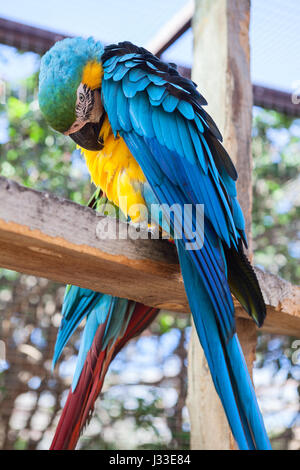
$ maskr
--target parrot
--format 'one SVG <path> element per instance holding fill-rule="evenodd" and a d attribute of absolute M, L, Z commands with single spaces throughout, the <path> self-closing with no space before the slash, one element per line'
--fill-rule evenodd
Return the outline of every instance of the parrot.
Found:
<path fill-rule="evenodd" d="M 154 223 L 164 232 L 168 233 L 176 247 L 185 290 L 196 331 L 205 355 L 212 379 L 239 450 L 267 450 L 271 447 L 236 331 L 233 294 L 258 327 L 262 327 L 266 314 L 266 307 L 254 270 L 245 253 L 247 246 L 244 217 L 237 198 L 237 171 L 222 143 L 222 136 L 212 117 L 205 110 L 208 101 L 198 92 L 196 83 L 180 75 L 175 64 L 165 63 L 146 49 L 126 41 L 105 46 L 93 38 L 75 37 L 56 42 L 42 57 L 39 78 L 39 106 L 50 127 L 72 139 L 81 151 L 94 184 L 111 203 L 134 225 L 147 224 L 150 233 Z M 83 317 L 87 318 L 79 353 L 71 390 L 57 429 L 52 448 L 73 448 L 92 410 L 96 398 L 100 391 L 109 362 L 126 342 L 152 321 L 158 311 L 136 303 L 73 286 L 67 286 L 62 312 L 63 318 L 59 332 L 54 357 L 56 362 L 66 342 Z M 203 208 L 203 224 L 198 222 L 198 206 Z"/>
<path fill-rule="evenodd" d="M 102 388 L 105 376 L 111 361 L 130 339 L 138 335 L 149 326 L 159 313 L 159 309 L 146 306 L 140 303 L 119 298 L 75 286 L 67 285 L 65 292 L 62 313 L 62 320 L 55 345 L 53 361 L 53 369 L 70 337 L 82 320 L 86 317 L 86 322 L 83 333 L 71 387 L 51 445 L 51 450 L 69 450 L 74 449 L 86 422 L 89 420 L 95 402 Z M 123 220 L 119 215 L 118 208 L 110 205 L 99 187 L 90 199 L 88 206 L 100 213 L 110 213 L 110 215 Z"/>

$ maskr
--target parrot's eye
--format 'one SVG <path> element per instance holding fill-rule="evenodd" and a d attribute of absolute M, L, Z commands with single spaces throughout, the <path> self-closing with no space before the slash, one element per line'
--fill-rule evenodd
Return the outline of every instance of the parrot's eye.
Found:
<path fill-rule="evenodd" d="M 85 98 L 83 93 L 80 93 L 79 96 L 79 100 L 81 103 L 85 101 L 84 100 Z"/>

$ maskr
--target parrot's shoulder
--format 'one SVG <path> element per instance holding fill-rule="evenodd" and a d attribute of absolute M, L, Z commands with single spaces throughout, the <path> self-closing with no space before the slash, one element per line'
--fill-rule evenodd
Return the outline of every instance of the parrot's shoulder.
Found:
<path fill-rule="evenodd" d="M 202 108 L 208 104 L 206 100 L 197 89 L 197 84 L 191 80 L 181 75 L 177 69 L 176 64 L 164 62 L 143 47 L 139 47 L 127 41 L 118 43 L 106 46 L 101 59 L 104 73 L 103 76 L 105 82 L 115 83 L 122 82 L 122 87 L 126 98 L 132 98 L 138 93 L 147 89 L 148 95 L 152 106 L 158 106 L 161 104 L 166 112 L 179 111 L 181 115 L 190 120 L 197 120 L 205 123 L 206 130 L 218 140 L 222 143 L 222 136 L 212 117 Z"/>
<path fill-rule="evenodd" d="M 109 115 L 111 124 L 115 133 L 121 128 L 126 132 L 131 129 L 131 118 L 139 133 L 139 126 L 146 130 L 148 135 L 152 135 L 152 124 L 149 120 L 151 115 L 155 118 L 159 115 L 160 119 L 166 121 L 180 121 L 185 123 L 183 127 L 188 126 L 192 133 L 192 139 L 199 139 L 195 134 L 201 134 L 205 141 L 211 144 L 217 168 L 224 167 L 228 174 L 233 180 L 237 180 L 237 173 L 225 149 L 221 144 L 222 136 L 212 117 L 202 108 L 208 103 L 198 91 L 194 82 L 181 75 L 174 64 L 165 63 L 148 51 L 129 42 L 122 42 L 117 44 L 106 46 L 101 59 L 104 72 L 102 88 L 102 94 L 105 108 Z M 137 115 L 141 116 L 143 123 L 136 123 Z M 131 106 L 131 114 L 129 114 L 128 101 L 132 101 Z M 164 130 L 165 135 L 170 131 Z"/>
<path fill-rule="evenodd" d="M 137 68 L 157 78 L 156 83 L 164 85 L 172 95 L 190 102 L 196 107 L 208 104 L 205 98 L 198 92 L 196 83 L 189 79 L 183 76 L 178 72 L 176 64 L 163 62 L 157 57 L 143 47 L 139 47 L 127 41 L 107 46 L 106 47 L 102 56 L 102 62 L 105 72 L 110 74 L 121 65 L 128 68 Z"/>

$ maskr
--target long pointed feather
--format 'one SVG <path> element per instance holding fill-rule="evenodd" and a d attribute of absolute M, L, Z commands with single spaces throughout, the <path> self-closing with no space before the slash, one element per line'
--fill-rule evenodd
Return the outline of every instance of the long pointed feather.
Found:
<path fill-rule="evenodd" d="M 109 366 L 112 360 L 121 349 L 125 346 L 127 342 L 146 328 L 151 323 L 158 313 L 158 310 L 134 302 L 130 305 L 133 310 L 130 320 L 123 335 L 110 347 L 108 344 L 104 350 L 103 345 L 108 320 L 99 326 L 94 338 L 86 359 L 77 384 L 74 390 L 70 390 L 50 449 L 55 450 L 74 449 L 81 433 L 87 421 L 93 410 L 95 402 L 102 388 L 104 379 Z"/>

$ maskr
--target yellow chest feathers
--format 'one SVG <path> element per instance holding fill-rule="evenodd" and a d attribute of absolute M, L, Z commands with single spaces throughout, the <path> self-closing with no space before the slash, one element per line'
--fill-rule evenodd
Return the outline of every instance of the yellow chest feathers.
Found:
<path fill-rule="evenodd" d="M 120 137 L 115 138 L 112 131 L 108 118 L 106 117 L 101 130 L 100 135 L 105 145 L 101 151 L 90 151 L 80 148 L 84 156 L 93 182 L 97 186 L 107 195 L 108 199 L 118 206 L 122 211 L 126 217 L 129 216 L 133 222 L 138 222 L 142 219 L 141 208 L 146 205 L 142 194 L 142 186 L 146 179 L 140 167 L 134 158 L 126 145 L 124 140 Z"/>

